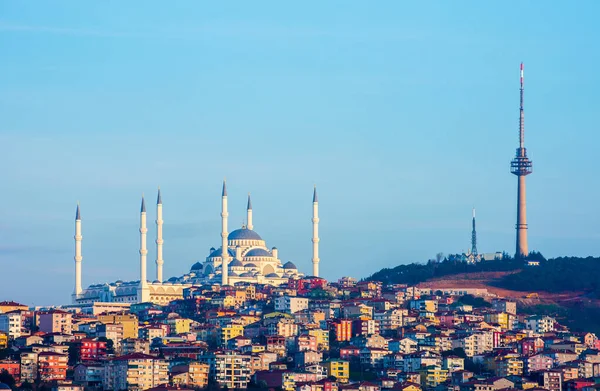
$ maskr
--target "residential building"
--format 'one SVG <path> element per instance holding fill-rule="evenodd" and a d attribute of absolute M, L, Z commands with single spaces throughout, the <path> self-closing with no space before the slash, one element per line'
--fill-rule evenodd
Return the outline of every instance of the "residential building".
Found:
<path fill-rule="evenodd" d="M 103 386 L 104 390 L 118 390 L 141 391 L 168 383 L 169 379 L 168 374 L 168 365 L 167 361 L 153 356 L 140 353 L 134 353 L 128 355 L 120 356 L 106 362 L 105 367 Z"/>

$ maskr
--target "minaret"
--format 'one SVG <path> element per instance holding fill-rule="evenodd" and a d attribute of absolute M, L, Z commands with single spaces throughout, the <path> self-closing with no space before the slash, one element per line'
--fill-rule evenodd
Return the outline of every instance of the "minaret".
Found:
<path fill-rule="evenodd" d="M 73 295 L 73 303 L 75 304 L 78 297 L 82 292 L 82 272 L 81 268 L 82 256 L 81 241 L 82 243 L 81 220 L 80 207 L 78 202 L 76 210 L 75 225 L 75 234 L 74 238 L 75 242 L 75 254 L 74 258 L 75 262 L 75 287 Z"/>
<path fill-rule="evenodd" d="M 149 289 L 147 279 L 147 231 L 146 209 L 144 197 L 142 195 L 142 200 L 140 214 L 140 251 L 139 249 L 140 257 L 140 282 L 138 288 L 138 295 L 137 299 L 139 303 L 145 302 L 149 301 Z"/>
<path fill-rule="evenodd" d="M 253 216 L 252 205 L 251 200 L 250 193 L 248 193 L 247 212 L 247 227 L 249 230 L 253 230 Z"/>
<path fill-rule="evenodd" d="M 163 266 L 164 262 L 163 257 L 163 242 L 162 228 L 163 224 L 162 213 L 162 201 L 160 187 L 158 189 L 157 201 L 157 205 L 156 216 L 157 216 L 156 223 L 157 230 L 156 235 L 156 251 L 157 255 L 156 264 L 156 278 L 159 282 L 163 282 Z"/>
<path fill-rule="evenodd" d="M 222 220 L 222 231 L 221 235 L 222 239 L 222 280 L 221 285 L 223 286 L 228 285 L 228 272 L 229 256 L 228 249 L 228 228 L 227 195 L 226 182 L 224 179 L 223 183 L 222 196 L 222 210 L 221 214 Z"/>
<path fill-rule="evenodd" d="M 313 246 L 313 255 L 312 259 L 313 267 L 313 276 L 318 277 L 319 275 L 319 244 L 318 225 L 319 221 L 318 214 L 318 198 L 316 189 L 315 185 L 313 196 L 313 215 L 312 219 L 313 227 L 313 236 L 312 240 Z"/>
<path fill-rule="evenodd" d="M 524 124 L 524 80 L 523 63 L 520 64 L 520 105 L 519 128 L 519 148 L 517 148 L 515 157 L 511 163 L 511 173 L 518 177 L 517 221 L 516 228 L 516 258 L 525 258 L 528 254 L 527 229 L 528 229 L 526 217 L 526 176 L 532 173 L 532 163 L 527 156 L 526 149 L 524 143 L 524 135 L 525 131 Z"/>
<path fill-rule="evenodd" d="M 471 249 L 471 253 L 474 257 L 478 255 L 477 248 L 477 238 L 476 229 L 475 212 L 475 208 L 473 208 L 472 213 L 472 228 Z"/>

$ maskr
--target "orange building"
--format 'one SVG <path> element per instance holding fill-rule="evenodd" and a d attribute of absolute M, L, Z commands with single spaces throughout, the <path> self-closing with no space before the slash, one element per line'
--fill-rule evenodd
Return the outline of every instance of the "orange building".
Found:
<path fill-rule="evenodd" d="M 43 352 L 38 354 L 38 374 L 41 381 L 51 381 L 56 380 L 61 381 L 65 380 L 68 366 L 68 354 L 63 354 L 51 352 Z"/>
<path fill-rule="evenodd" d="M 352 321 L 348 319 L 340 319 L 332 322 L 332 330 L 334 335 L 334 339 L 339 342 L 345 341 L 349 341 L 352 337 Z"/>

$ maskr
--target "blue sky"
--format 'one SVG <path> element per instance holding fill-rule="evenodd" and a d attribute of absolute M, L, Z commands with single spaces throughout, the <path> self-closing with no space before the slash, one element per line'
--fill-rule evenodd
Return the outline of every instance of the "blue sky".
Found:
<path fill-rule="evenodd" d="M 321 274 L 331 280 L 347 274 L 362 278 L 383 267 L 432 258 L 437 252 L 456 253 L 469 247 L 471 207 L 477 206 L 479 251 L 514 251 L 516 180 L 508 171 L 518 140 L 518 65 L 525 61 L 526 145 L 535 170 L 528 178 L 529 247 L 550 256 L 600 254 L 600 235 L 596 151 L 599 140 L 597 113 L 600 89 L 598 3 L 594 1 L 564 2 L 399 1 L 229 2 L 225 4 L 193 1 L 163 2 L 151 1 L 55 2 L 0 2 L 0 134 L 3 181 L 0 209 L 0 261 L 4 276 L 0 297 L 37 305 L 67 302 L 73 289 L 73 220 L 77 199 L 81 202 L 83 221 L 83 285 L 138 277 L 138 212 L 142 191 L 153 201 L 160 184 L 164 200 L 165 275 L 181 275 L 219 243 L 219 196 L 222 177 L 228 177 L 231 229 L 243 223 L 246 192 L 253 194 L 255 228 L 286 260 L 293 260 L 305 273 L 310 271 L 312 185 L 318 185 L 321 208 Z M 154 275 L 155 250 L 149 247 L 149 275 Z"/>

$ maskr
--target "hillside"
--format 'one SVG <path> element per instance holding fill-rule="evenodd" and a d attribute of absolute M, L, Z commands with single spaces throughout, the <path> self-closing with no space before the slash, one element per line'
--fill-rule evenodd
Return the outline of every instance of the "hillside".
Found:
<path fill-rule="evenodd" d="M 538 253 L 541 258 L 541 266 L 533 267 L 523 267 L 522 261 L 506 257 L 502 260 L 487 261 L 472 265 L 457 261 L 429 262 L 425 264 L 416 263 L 383 269 L 367 278 L 369 280 L 375 280 L 391 284 L 404 284 L 415 285 L 437 279 L 449 280 L 452 276 L 456 276 L 452 280 L 458 283 L 463 280 L 472 287 L 482 282 L 491 289 L 498 288 L 510 291 L 521 291 L 526 290 L 532 292 L 544 291 L 552 293 L 571 292 L 584 292 L 592 298 L 600 298 L 600 258 L 590 257 L 585 258 L 569 257 L 563 257 L 546 260 Z"/>
<path fill-rule="evenodd" d="M 368 280 L 376 280 L 391 284 L 400 283 L 424 287 L 447 288 L 484 288 L 496 295 L 510 298 L 516 301 L 523 312 L 540 313 L 554 316 L 563 323 L 576 330 L 588 329 L 600 333 L 600 258 L 590 257 L 585 258 L 561 257 L 555 259 L 543 260 L 539 267 L 523 267 L 523 262 L 512 259 L 491 261 L 474 265 L 452 262 L 401 265 L 391 269 L 384 269 L 370 276 Z M 533 298 L 531 292 L 536 294 Z"/>

